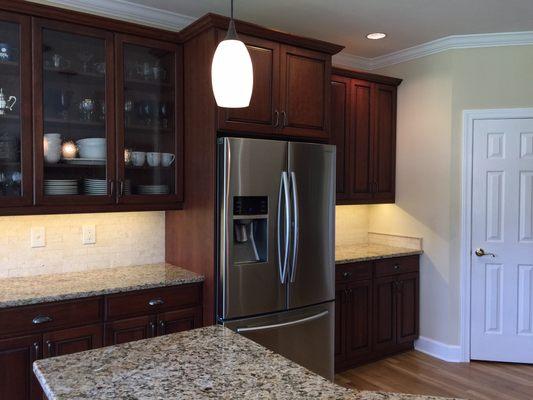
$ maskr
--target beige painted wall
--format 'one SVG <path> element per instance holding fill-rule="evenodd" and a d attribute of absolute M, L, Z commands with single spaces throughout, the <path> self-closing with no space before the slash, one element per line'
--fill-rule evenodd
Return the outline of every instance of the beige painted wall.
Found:
<path fill-rule="evenodd" d="M 132 212 L 122 213 L 24 216 L 0 217 L 0 278 L 19 276 L 25 276 L 106 268 L 116 266 L 129 266 L 164 261 L 165 220 L 163 212 Z M 32 227 L 46 227 L 46 247 L 38 248 L 30 248 L 30 231 Z M 96 245 L 82 245 L 82 225 L 96 225 Z"/>
<path fill-rule="evenodd" d="M 405 79 L 398 91 L 397 200 L 395 205 L 370 206 L 369 231 L 410 235 L 423 237 L 424 250 L 421 265 L 421 335 L 451 345 L 459 345 L 460 321 L 460 239 L 462 136 L 462 110 L 467 109 L 533 107 L 533 46 L 511 46 L 476 49 L 455 50 L 430 56 L 382 69 L 377 72 Z"/>

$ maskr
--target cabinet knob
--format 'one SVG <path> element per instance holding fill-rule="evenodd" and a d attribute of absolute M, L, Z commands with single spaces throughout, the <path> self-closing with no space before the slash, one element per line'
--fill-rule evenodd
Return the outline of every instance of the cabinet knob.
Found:
<path fill-rule="evenodd" d="M 399 264 L 396 264 L 392 267 L 396 270 L 399 270 L 400 269 L 400 265 Z"/>
<path fill-rule="evenodd" d="M 52 322 L 52 318 L 48 316 L 41 315 L 37 315 L 39 316 L 34 317 L 32 321 L 33 324 L 37 325 L 45 323 Z"/>
<path fill-rule="evenodd" d="M 342 275 L 343 278 L 346 279 L 351 278 L 352 276 L 352 272 L 343 272 Z"/>
<path fill-rule="evenodd" d="M 148 301 L 149 306 L 155 306 L 162 305 L 164 304 L 164 300 L 163 300 L 159 298 L 155 299 L 152 299 Z"/>

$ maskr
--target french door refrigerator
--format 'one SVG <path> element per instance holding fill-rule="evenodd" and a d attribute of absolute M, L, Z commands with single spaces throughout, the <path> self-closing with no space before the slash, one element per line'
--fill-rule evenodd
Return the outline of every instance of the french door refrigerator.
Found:
<path fill-rule="evenodd" d="M 335 212 L 335 147 L 321 144 L 226 137 L 218 139 L 218 223 L 217 320 L 225 326 L 243 335 L 329 379 L 333 379 L 334 325 L 334 236 Z"/>

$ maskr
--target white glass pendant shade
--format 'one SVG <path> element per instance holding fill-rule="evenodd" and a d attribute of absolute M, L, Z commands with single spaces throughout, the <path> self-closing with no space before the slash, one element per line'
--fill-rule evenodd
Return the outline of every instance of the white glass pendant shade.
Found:
<path fill-rule="evenodd" d="M 227 38 L 219 43 L 213 58 L 211 71 L 213 92 L 218 106 L 226 108 L 243 108 L 249 106 L 253 88 L 253 68 L 250 55 L 244 43 L 239 40 L 236 38 Z"/>

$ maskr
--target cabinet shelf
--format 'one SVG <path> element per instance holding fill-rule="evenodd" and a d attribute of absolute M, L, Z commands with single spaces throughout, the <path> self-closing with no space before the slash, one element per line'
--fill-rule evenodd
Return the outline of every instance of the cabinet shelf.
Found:
<path fill-rule="evenodd" d="M 65 163 L 47 164 L 45 162 L 44 166 L 45 168 L 56 169 L 87 169 L 100 168 L 104 168 L 108 165 L 104 164 L 69 164 Z"/>
<path fill-rule="evenodd" d="M 170 133 L 172 129 L 168 128 L 164 128 L 156 126 L 133 125 L 126 125 L 125 127 L 125 131 L 133 133 L 138 133 L 157 134 Z"/>
<path fill-rule="evenodd" d="M 126 79 L 125 82 L 125 90 L 129 90 L 131 88 L 127 87 L 130 85 L 134 88 L 144 87 L 144 88 L 148 87 L 159 88 L 159 87 L 170 88 L 172 87 L 172 84 L 168 82 L 156 81 L 151 80 L 133 79 Z"/>
<path fill-rule="evenodd" d="M 167 167 L 163 166 L 151 166 L 147 165 L 139 166 L 134 166 L 132 165 L 126 166 L 127 171 L 128 170 L 144 170 L 148 171 L 149 170 L 166 170 L 168 171 L 173 169 L 174 168 L 174 164 L 171 165 Z"/>
<path fill-rule="evenodd" d="M 97 121 L 88 121 L 78 120 L 54 118 L 47 118 L 43 121 L 47 124 L 60 125 L 77 126 L 82 127 L 105 128 L 105 123 Z"/>
<path fill-rule="evenodd" d="M 52 76 L 55 74 L 61 76 L 78 77 L 86 79 L 93 81 L 98 79 L 99 81 L 104 80 L 106 75 L 104 74 L 88 72 L 76 71 L 74 70 L 62 69 L 44 68 L 44 72 Z M 84 84 L 89 84 L 89 82 L 85 81 Z"/>

